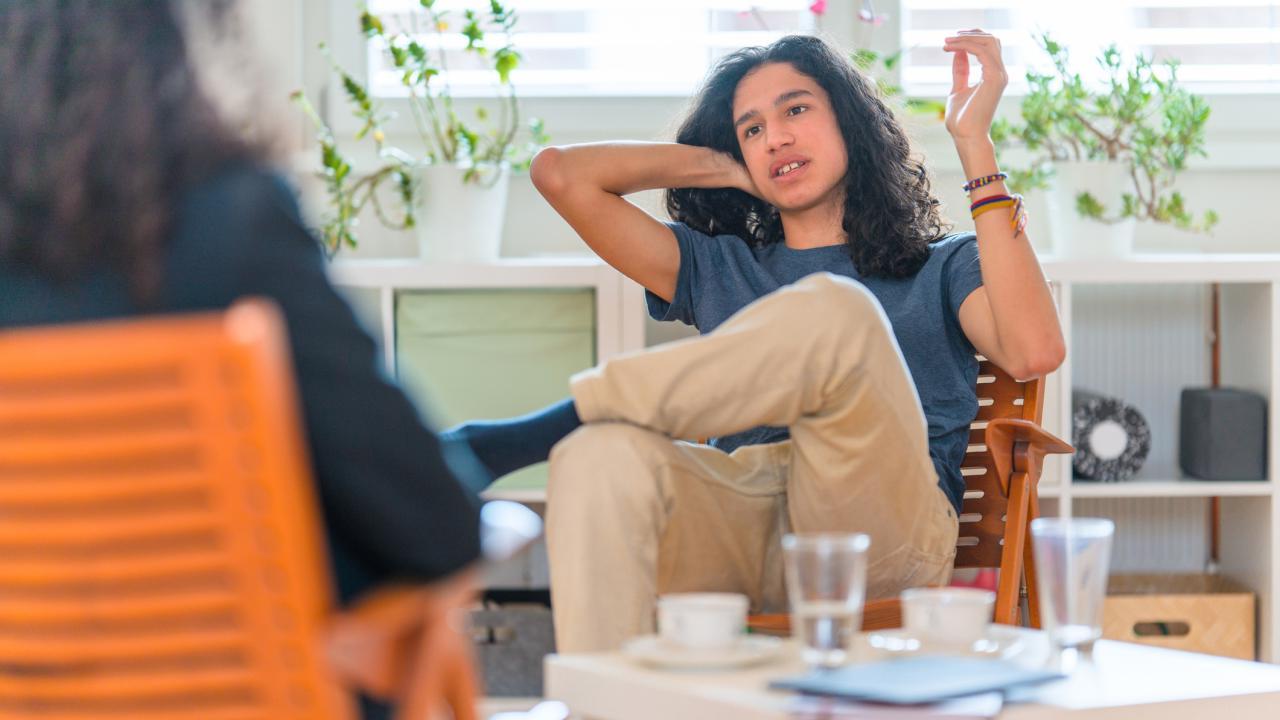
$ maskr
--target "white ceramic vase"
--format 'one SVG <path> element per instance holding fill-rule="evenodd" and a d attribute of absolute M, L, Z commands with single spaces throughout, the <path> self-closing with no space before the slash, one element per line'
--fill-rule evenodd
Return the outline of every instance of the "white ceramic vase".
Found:
<path fill-rule="evenodd" d="M 487 263 L 499 260 L 510 179 L 510 168 L 505 165 L 484 165 L 479 167 L 477 179 L 464 182 L 466 168 L 450 164 L 433 164 L 420 167 L 416 229 L 421 259 L 435 263 Z"/>
<path fill-rule="evenodd" d="M 1053 163 L 1056 173 L 1046 198 L 1053 243 L 1053 254 L 1062 258 L 1088 259 L 1125 257 L 1132 254 L 1136 222 L 1132 217 L 1119 222 L 1106 223 L 1081 216 L 1076 209 L 1076 197 L 1079 193 L 1087 191 L 1106 207 L 1108 216 L 1117 213 L 1123 192 L 1133 192 L 1127 164 L 1092 160 Z"/>

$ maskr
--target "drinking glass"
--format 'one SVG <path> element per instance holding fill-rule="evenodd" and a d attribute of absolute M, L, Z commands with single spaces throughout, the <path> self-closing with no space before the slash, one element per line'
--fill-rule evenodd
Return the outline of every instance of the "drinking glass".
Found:
<path fill-rule="evenodd" d="M 848 660 L 852 636 L 860 629 L 865 594 L 867 559 L 870 538 L 864 534 L 788 534 L 783 539 L 786 581 L 793 619 L 793 630 L 801 640 L 804 661 L 811 666 L 825 668 L 838 667 Z"/>
<path fill-rule="evenodd" d="M 1042 622 L 1055 655 L 1060 657 L 1066 651 L 1090 652 L 1093 644 L 1101 635 L 1102 608 L 1106 591 L 1114 524 L 1111 520 L 1100 518 L 1037 518 L 1030 524 L 1034 552 Z"/>

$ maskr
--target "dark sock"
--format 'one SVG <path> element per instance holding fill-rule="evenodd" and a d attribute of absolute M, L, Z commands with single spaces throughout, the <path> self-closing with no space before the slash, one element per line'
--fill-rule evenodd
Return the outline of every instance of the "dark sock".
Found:
<path fill-rule="evenodd" d="M 546 461 L 553 446 L 582 424 L 571 397 L 529 414 L 508 419 L 471 421 L 445 430 L 439 435 L 443 441 L 465 441 L 479 461 L 497 478 L 536 463 Z"/>
<path fill-rule="evenodd" d="M 460 437 L 447 437 L 442 434 L 438 436 L 442 457 L 446 465 L 462 485 L 477 496 L 497 479 L 475 455 L 466 441 Z"/>

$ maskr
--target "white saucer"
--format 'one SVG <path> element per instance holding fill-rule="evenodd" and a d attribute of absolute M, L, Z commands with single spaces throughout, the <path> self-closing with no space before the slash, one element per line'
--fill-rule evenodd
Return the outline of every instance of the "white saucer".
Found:
<path fill-rule="evenodd" d="M 634 661 L 650 666 L 668 669 L 701 670 L 736 668 L 761 663 L 776 657 L 783 644 L 780 638 L 757 635 L 743 635 L 732 647 L 715 650 L 692 650 L 677 646 L 657 636 L 650 635 L 634 638 L 626 642 L 622 649 L 623 655 Z"/>
<path fill-rule="evenodd" d="M 945 644 L 917 638 L 903 629 L 888 630 L 869 633 L 862 637 L 861 643 L 869 653 L 880 656 L 941 655 L 1008 659 L 1024 651 L 1024 644 L 1021 636 L 1015 628 L 994 624 L 988 628 L 984 637 L 969 645 Z"/>

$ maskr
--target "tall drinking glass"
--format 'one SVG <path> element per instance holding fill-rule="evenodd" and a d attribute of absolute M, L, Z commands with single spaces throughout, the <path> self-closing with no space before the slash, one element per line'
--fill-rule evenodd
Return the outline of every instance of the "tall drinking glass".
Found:
<path fill-rule="evenodd" d="M 860 628 L 865 594 L 867 559 L 870 538 L 864 534 L 788 534 L 783 539 L 786 580 L 793 622 L 803 646 L 803 660 L 812 667 L 838 667 L 848 660 L 851 638 Z"/>
<path fill-rule="evenodd" d="M 1101 636 L 1103 603 L 1105 597 L 1114 524 L 1111 520 L 1098 518 L 1036 518 L 1030 525 L 1036 565 L 1042 622 L 1054 651 L 1059 657 L 1068 650 L 1090 651 L 1094 642 Z"/>

